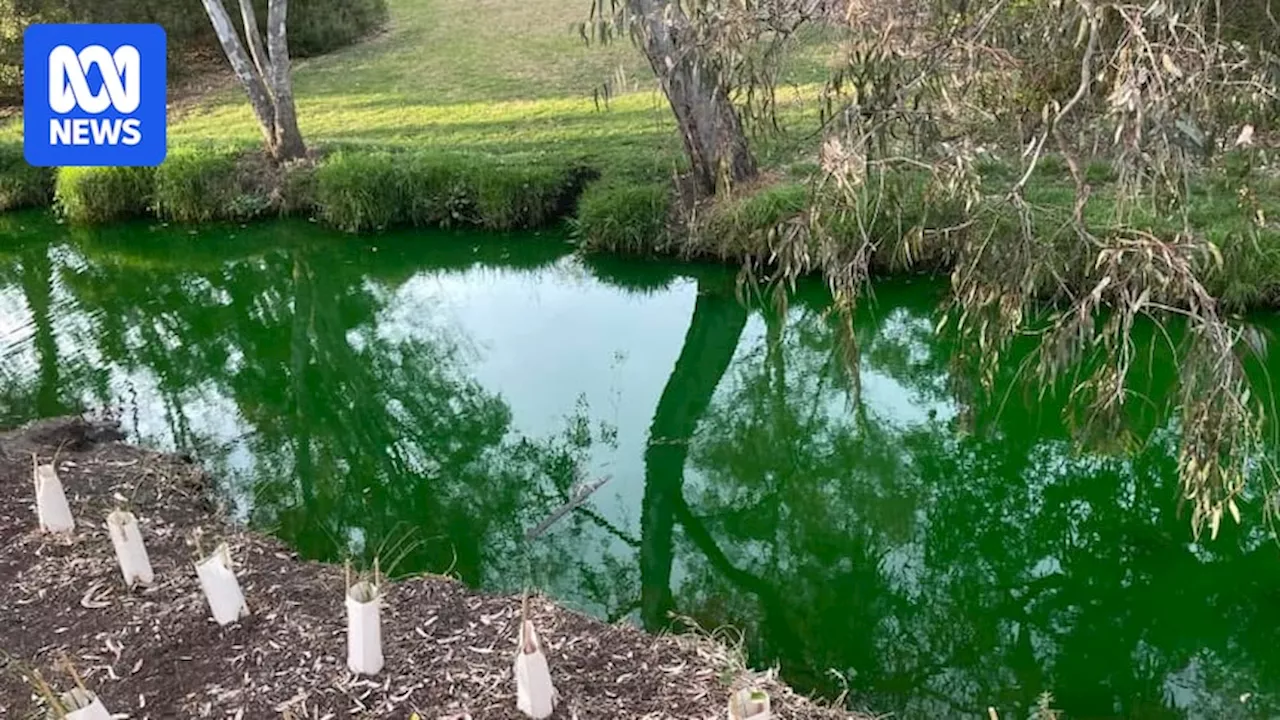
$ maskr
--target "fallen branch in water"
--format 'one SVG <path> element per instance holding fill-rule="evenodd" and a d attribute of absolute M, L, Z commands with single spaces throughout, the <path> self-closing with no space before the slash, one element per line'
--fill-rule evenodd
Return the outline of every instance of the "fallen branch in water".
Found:
<path fill-rule="evenodd" d="M 568 513 L 584 502 L 587 498 L 602 486 L 609 480 L 609 476 L 605 476 L 592 482 L 579 485 L 572 490 L 570 499 L 532 529 L 527 532 L 525 537 L 526 541 L 530 541 L 540 536 L 552 525 Z"/>

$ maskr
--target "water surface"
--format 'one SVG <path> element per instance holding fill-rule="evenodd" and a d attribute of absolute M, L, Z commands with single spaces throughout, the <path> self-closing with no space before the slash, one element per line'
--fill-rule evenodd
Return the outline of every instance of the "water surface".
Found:
<path fill-rule="evenodd" d="M 396 572 L 452 572 L 476 587 L 509 591 L 534 583 L 573 608 L 661 631 L 675 612 L 708 629 L 736 627 L 757 664 L 777 663 L 796 686 L 902 718 L 981 717 L 1022 718 L 1045 690 L 1071 718 L 1229 718 L 1280 717 L 1280 551 L 1254 505 L 1214 541 L 1194 542 L 1178 509 L 1168 354 L 1144 355 L 1135 376 L 1149 377 L 1126 443 L 1080 453 L 1071 441 L 1058 396 L 1041 399 L 1018 384 L 1012 359 L 999 398 L 975 402 L 948 346 L 932 337 L 942 286 L 926 281 L 881 283 L 856 317 L 857 373 L 846 372 L 850 346 L 819 285 L 804 286 L 786 309 L 735 297 L 733 273 L 726 268 L 577 258 L 559 235 L 404 234 L 357 240 L 298 223 L 192 230 L 140 224 L 103 231 L 70 230 L 37 214 L 0 217 L 0 424 L 106 405 L 115 409 L 136 441 L 191 451 L 216 472 L 222 494 L 239 518 L 278 533 L 310 558 L 394 561 Z M 579 475 L 611 477 L 589 503 L 529 546 L 523 533 L 564 501 Z"/>

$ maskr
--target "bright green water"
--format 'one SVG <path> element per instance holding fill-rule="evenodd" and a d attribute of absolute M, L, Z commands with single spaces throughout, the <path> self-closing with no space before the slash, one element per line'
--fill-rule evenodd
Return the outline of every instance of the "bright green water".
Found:
<path fill-rule="evenodd" d="M 732 272 L 720 268 L 577 260 L 556 237 L 398 236 L 356 241 L 297 224 L 190 231 L 137 225 L 104 233 L 72 232 L 29 214 L 0 221 L 0 422 L 13 423 L 87 406 L 115 405 L 133 437 L 158 446 L 187 448 L 213 468 L 239 517 L 278 532 L 312 558 L 402 556 L 396 571 L 451 571 L 477 587 L 511 590 L 530 579 L 572 607 L 661 630 L 669 611 L 740 629 L 757 664 L 777 662 L 793 684 L 834 697 L 847 685 L 853 704 L 907 718 L 1025 716 L 1041 691 L 1051 690 L 1068 717 L 1278 717 L 1280 711 L 1280 552 L 1252 502 L 1243 527 L 1227 526 L 1215 542 L 1193 543 L 1177 507 L 1169 424 L 1158 411 L 1134 419 L 1147 449 L 1125 457 L 1073 453 L 1056 399 L 1035 403 L 1016 385 L 996 403 L 966 409 L 947 349 L 930 335 L 941 286 L 925 282 L 880 284 L 857 318 L 861 392 L 852 403 L 836 324 L 825 317 L 822 288 L 804 287 L 785 316 L 734 300 Z M 579 466 L 613 478 L 585 505 L 524 551 L 523 533 L 563 501 Z M 1164 402 L 1173 370 L 1159 353 L 1135 371 L 1153 408 Z"/>

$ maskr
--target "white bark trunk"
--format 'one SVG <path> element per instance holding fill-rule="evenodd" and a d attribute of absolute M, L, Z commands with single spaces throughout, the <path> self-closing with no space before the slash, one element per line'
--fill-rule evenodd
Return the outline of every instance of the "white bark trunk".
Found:
<path fill-rule="evenodd" d="M 234 72 L 244 88 L 263 133 L 269 153 L 277 160 L 293 159 L 305 155 L 305 146 L 297 126 L 291 82 L 287 42 L 287 0 L 271 0 L 268 8 L 267 49 L 263 49 L 252 7 L 252 0 L 238 0 L 252 56 L 246 50 L 221 0 L 201 0 L 226 56 Z"/>
<path fill-rule="evenodd" d="M 642 47 L 676 117 L 695 179 L 702 193 L 713 193 L 728 185 L 756 176 L 757 167 L 750 152 L 740 116 L 715 74 L 704 62 L 700 49 L 685 38 L 689 20 L 679 5 L 668 0 L 627 0 L 629 9 L 641 24 Z"/>
<path fill-rule="evenodd" d="M 275 103 L 275 116 L 274 129 L 277 146 L 277 156 L 281 159 L 292 159 L 302 157 L 305 153 L 305 147 L 298 126 L 291 82 L 291 68 L 287 40 L 287 18 L 288 0 L 269 0 L 267 25 L 268 29 L 267 43 L 270 56 L 270 75 L 268 80 Z"/>

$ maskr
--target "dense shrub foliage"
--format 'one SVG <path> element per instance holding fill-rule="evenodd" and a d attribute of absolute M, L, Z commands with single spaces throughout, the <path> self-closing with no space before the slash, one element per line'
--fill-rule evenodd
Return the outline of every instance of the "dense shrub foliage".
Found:
<path fill-rule="evenodd" d="M 175 148 L 157 168 L 61 168 L 55 173 L 27 166 L 19 151 L 0 146 L 0 209 L 47 204 L 52 195 L 56 209 L 71 222 L 96 224 L 147 214 L 175 222 L 243 221 L 267 215 L 298 215 L 312 217 L 349 232 L 371 232 L 395 226 L 426 227 L 470 226 L 496 230 L 533 229 L 552 225 L 571 215 L 584 182 L 595 174 L 576 165 L 511 163 L 488 157 L 364 148 L 340 150 L 319 159 L 310 159 L 277 166 L 260 153 L 231 147 L 201 146 Z"/>
<path fill-rule="evenodd" d="M 574 229 L 583 247 L 593 250 L 634 254 L 651 254 L 665 251 L 669 240 L 668 216 L 671 211 L 673 190 L 668 182 L 640 184 L 619 183 L 609 180 L 602 180 L 588 186 L 580 199 Z"/>

